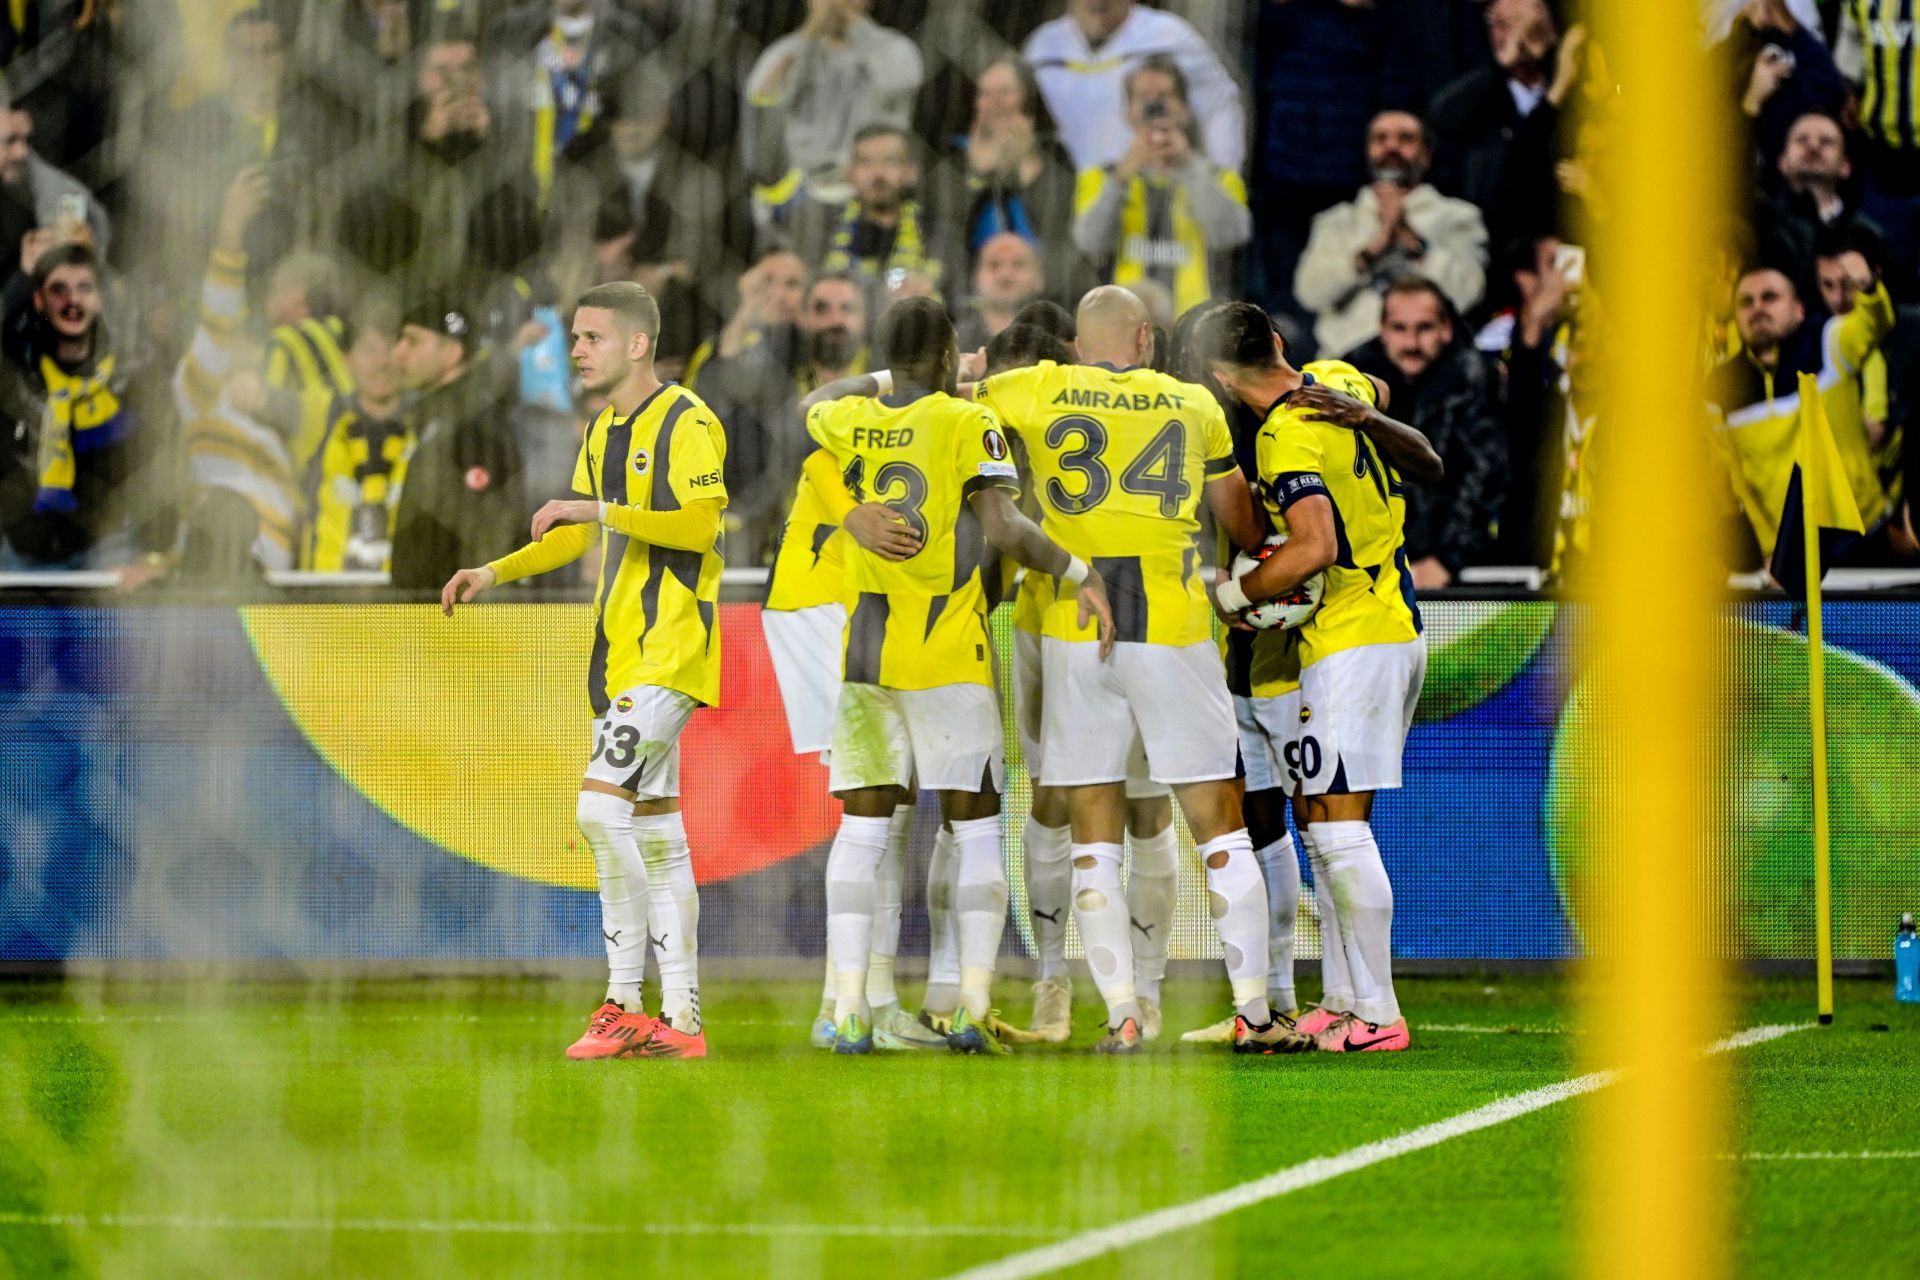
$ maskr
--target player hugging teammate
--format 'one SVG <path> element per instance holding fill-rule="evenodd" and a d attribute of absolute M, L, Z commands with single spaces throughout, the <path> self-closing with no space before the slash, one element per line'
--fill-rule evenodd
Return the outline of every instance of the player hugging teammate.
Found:
<path fill-rule="evenodd" d="M 1017 709 L 1038 800 L 1065 796 L 1071 902 L 1108 1015 L 1099 1052 L 1134 1053 L 1158 1031 L 1157 989 L 1173 895 L 1160 908 L 1121 888 L 1126 804 L 1154 785 L 1173 790 L 1196 838 L 1236 1005 L 1230 1022 L 1191 1037 L 1229 1039 L 1244 1054 L 1402 1049 L 1409 1043 L 1390 980 L 1391 890 L 1369 825 L 1372 791 L 1399 786 L 1400 762 L 1426 660 L 1402 544 L 1402 469 L 1437 479 L 1438 460 L 1422 435 L 1378 412 L 1379 387 L 1342 361 L 1292 368 L 1265 313 L 1247 304 L 1212 305 L 1184 329 L 1213 384 L 1260 415 L 1255 504 L 1213 391 L 1151 371 L 1152 328 L 1133 294 L 1104 286 L 1080 303 L 1077 362 L 1019 359 L 1014 348 L 1048 351 L 1031 331 L 996 345 L 992 375 L 972 389 L 979 405 L 1024 445 L 1046 537 L 1106 588 L 1115 620 L 1110 644 L 1056 572 L 1029 564 L 1015 612 L 1038 637 L 1015 652 Z M 869 738 L 861 758 L 882 757 L 891 804 L 869 804 L 838 777 L 834 789 L 852 802 L 829 871 L 830 946 L 839 971 L 836 1048 L 860 1053 L 868 1039 L 859 970 L 841 952 L 867 943 L 845 920 L 865 911 L 888 835 L 880 816 L 908 794 L 919 691 L 884 699 L 898 727 L 870 713 L 873 655 L 892 643 L 896 672 L 923 661 L 935 625 L 898 627 L 884 591 L 865 628 L 850 620 L 834 757 L 837 776 L 856 727 Z M 964 905 L 969 887 L 989 886 L 960 961 L 966 980 L 955 1048 L 1000 1049 L 1002 1039 L 1065 1039 L 1066 989 L 1049 967 L 1065 930 L 1042 928 L 1045 856 L 1029 823 L 1027 860 L 1043 966 L 1033 1033 L 1014 1033 L 985 1011 L 989 907 L 996 938 L 1004 888 L 987 852 L 999 823 L 963 820 L 976 849 L 944 890 Z M 1231 543 L 1252 552 L 1273 528 L 1285 539 L 1257 568 L 1217 584 L 1211 604 L 1230 625 L 1246 627 L 1250 608 L 1324 574 L 1322 605 L 1295 629 L 1255 637 L 1260 685 L 1236 703 L 1227 687 L 1196 547 L 1202 504 Z M 1292 933 L 1301 875 L 1283 812 L 1257 857 L 1241 814 L 1238 753 L 1245 751 L 1250 784 L 1290 799 L 1320 890 L 1326 986 L 1321 1006 L 1301 1012 L 1293 1004 Z M 815 438 L 919 540 L 928 537 L 924 491 L 859 442 L 901 441 L 866 425 L 826 435 L 811 417 Z M 985 744 L 991 680 L 979 626 L 969 633 L 977 656 L 945 655 L 946 688 L 972 701 L 942 720 L 943 744 L 975 715 Z M 816 396 L 873 395 L 886 373 L 824 387 Z M 853 422 L 899 432 L 882 408 L 854 400 Z M 1140 861 L 1153 838 L 1136 830 L 1134 882 L 1163 879 Z M 1133 941 L 1158 929 L 1160 952 L 1138 965 Z M 980 756 L 997 791 L 997 746 Z M 936 384 L 924 367 L 910 381 L 915 392 Z M 917 596 L 906 609 L 910 623 L 928 616 Z M 875 570 L 891 561 L 887 551 L 862 559 Z M 948 555 L 920 571 L 944 577 Z M 954 565 L 953 592 L 972 579 Z M 928 900 L 944 891 L 937 865 Z"/>
<path fill-rule="evenodd" d="M 1399 786 L 1401 757 L 1425 669 L 1425 649 L 1404 550 L 1401 472 L 1436 479 L 1439 462 L 1422 435 L 1378 412 L 1379 386 L 1341 361 L 1292 368 L 1266 314 L 1249 304 L 1209 304 L 1181 325 L 1191 382 L 1153 371 L 1154 330 L 1134 294 L 1106 285 L 1081 300 L 1075 348 L 1019 324 L 995 342 L 992 376 L 962 388 L 953 326 L 934 300 L 905 299 L 883 316 L 877 335 L 894 368 L 823 387 L 807 399 L 813 441 L 771 583 L 764 621 L 797 751 L 824 751 L 844 816 L 827 863 L 828 990 L 813 1042 L 843 1054 L 932 1046 L 999 1055 L 1010 1041 L 1067 1038 L 1063 898 L 1068 895 L 1108 1017 L 1098 1052 L 1131 1055 L 1159 1033 L 1158 992 L 1174 905 L 1170 790 L 1195 836 L 1236 1008 L 1227 1023 L 1187 1037 L 1229 1040 L 1242 1054 L 1405 1049 L 1409 1041 L 1390 978 L 1392 893 L 1369 823 L 1373 791 Z M 583 440 L 571 498 L 547 503 L 533 518 L 530 545 L 488 566 L 457 571 L 442 593 L 446 613 L 495 585 L 567 565 L 604 541 L 588 682 L 597 733 L 576 809 L 598 871 L 610 984 L 569 1058 L 705 1057 L 696 974 L 698 899 L 679 801 L 678 737 L 695 708 L 719 700 L 718 597 L 725 433 L 699 397 L 654 375 L 659 309 L 641 286 L 619 282 L 587 291 L 575 310 L 573 357 L 587 390 L 608 400 Z M 1002 731 L 986 617 L 998 596 L 1000 555 L 1024 567 L 1016 668 L 1019 720 L 1038 799 L 1026 862 L 1043 964 L 1032 1031 L 1008 1028 L 989 1006 L 1008 898 L 1001 848 Z M 892 987 L 907 822 L 917 789 L 938 792 L 944 821 L 928 883 L 935 952 L 921 1019 L 905 1014 Z M 1304 1013 L 1293 1006 L 1292 933 L 1301 872 L 1284 824 L 1289 802 L 1316 875 L 1323 934 L 1324 1001 Z M 1248 694 L 1230 695 L 1211 615 L 1237 628 L 1274 627 L 1275 611 L 1257 607 L 1320 580 L 1321 603 L 1292 629 L 1256 633 Z M 1226 541 L 1248 553 L 1279 543 L 1210 587 L 1198 553 L 1203 505 Z M 1249 478 L 1222 409 L 1236 400 L 1261 418 Z M 1042 523 L 1022 515 L 1011 437 L 1022 442 Z M 649 944 L 661 973 L 661 1018 L 645 1014 L 640 986 Z M 1241 780 L 1268 808 L 1258 854 L 1243 817 Z M 1132 883 L 1123 887 L 1123 839 L 1133 832 Z"/>

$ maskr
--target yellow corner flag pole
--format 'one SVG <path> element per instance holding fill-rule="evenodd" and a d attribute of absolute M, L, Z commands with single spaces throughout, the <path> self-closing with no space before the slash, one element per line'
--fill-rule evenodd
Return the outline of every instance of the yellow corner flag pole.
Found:
<path fill-rule="evenodd" d="M 1812 495 L 1823 492 L 1825 449 L 1821 448 L 1817 381 L 1812 375 L 1803 373 L 1799 378 L 1798 452 L 1801 468 L 1801 517 L 1806 585 L 1809 708 L 1812 772 L 1818 1022 L 1830 1026 L 1833 1015 L 1833 974 L 1828 773 L 1822 618 L 1822 573 L 1819 550 L 1820 522 L 1814 510 Z"/>
<path fill-rule="evenodd" d="M 1620 1069 L 1619 1082 L 1593 1096 L 1582 1125 L 1584 1272 L 1608 1280 L 1712 1280 L 1726 1270 L 1724 1169 L 1711 1155 L 1724 1149 L 1725 1083 L 1703 1049 L 1725 1023 L 1722 983 L 1724 864 L 1711 853 L 1725 842 L 1718 783 L 1725 578 L 1713 537 L 1702 349 L 1712 265 L 1738 146 L 1701 44 L 1698 5 L 1666 0 L 1589 0 L 1590 35 L 1579 111 L 1609 135 L 1592 160 L 1602 214 L 1576 326 L 1601 325 L 1586 346 L 1601 357 L 1597 410 L 1610 445 L 1594 469 L 1590 576 L 1574 585 L 1590 604 L 1592 655 L 1587 669 L 1602 754 L 1588 857 L 1600 873 L 1596 927 L 1586 931 L 1584 1067 Z M 1640 1034 L 1651 1001 L 1678 1014 L 1657 1034 Z M 1591 82 L 1608 69 L 1619 86 Z"/>

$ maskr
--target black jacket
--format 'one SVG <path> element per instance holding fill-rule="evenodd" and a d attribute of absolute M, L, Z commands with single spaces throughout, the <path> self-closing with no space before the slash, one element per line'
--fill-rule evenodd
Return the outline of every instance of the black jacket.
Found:
<path fill-rule="evenodd" d="M 513 550 L 525 541 L 530 514 L 522 493 L 520 453 L 507 407 L 497 392 L 498 380 L 472 368 L 452 383 L 424 394 L 411 410 L 419 442 L 409 462 L 395 518 L 391 581 L 396 588 L 439 589 L 458 568 L 480 566 Z"/>
<path fill-rule="evenodd" d="M 1445 477 L 1434 486 L 1408 486 L 1404 545 L 1410 562 L 1434 556 L 1455 576 L 1462 567 L 1487 561 L 1509 474 L 1508 446 L 1497 410 L 1494 380 L 1485 358 L 1467 341 L 1456 339 L 1417 383 L 1409 383 L 1387 356 L 1378 338 L 1353 352 L 1349 359 L 1361 371 L 1383 378 L 1390 390 L 1389 413 L 1424 433 L 1445 462 Z"/>
<path fill-rule="evenodd" d="M 1521 117 L 1508 88 L 1504 71 L 1488 64 L 1467 72 L 1436 95 L 1426 118 L 1435 138 L 1432 181 L 1446 194 L 1469 200 L 1485 212 L 1491 250 L 1496 256 L 1516 238 L 1554 231 L 1559 195 L 1554 167 L 1558 152 L 1559 112 L 1543 99 L 1528 116 Z"/>

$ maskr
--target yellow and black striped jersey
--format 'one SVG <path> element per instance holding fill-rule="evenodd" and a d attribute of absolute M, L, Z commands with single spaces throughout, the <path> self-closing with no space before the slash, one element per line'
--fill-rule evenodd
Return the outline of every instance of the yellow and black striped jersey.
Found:
<path fill-rule="evenodd" d="M 1300 663 L 1305 668 L 1336 652 L 1367 645 L 1406 642 L 1419 636 L 1420 622 L 1403 536 L 1405 502 L 1400 478 L 1362 432 L 1324 421 L 1290 406 L 1291 393 L 1269 408 L 1256 443 L 1260 496 L 1278 533 L 1287 533 L 1286 512 L 1294 503 L 1314 495 L 1331 500 L 1337 547 L 1336 561 L 1328 570 L 1320 607 L 1300 630 Z M 1343 360 L 1310 362 L 1302 371 L 1308 383 L 1317 382 L 1370 403 L 1377 403 L 1377 390 L 1371 380 Z"/>
<path fill-rule="evenodd" d="M 596 596 L 597 620 L 587 679 L 595 716 L 604 715 L 612 699 L 626 689 L 646 684 L 677 690 L 708 706 L 719 703 L 720 651 L 717 608 L 722 565 L 718 545 L 699 552 L 659 547 L 606 528 Z M 728 497 L 722 473 L 727 444 L 720 422 L 704 402 L 681 386 L 666 383 L 625 419 L 608 406 L 589 425 L 572 481 L 577 492 L 597 500 L 656 512 L 680 510 L 685 504 Z"/>
<path fill-rule="evenodd" d="M 765 609 L 776 611 L 790 611 L 846 602 L 844 562 L 849 539 L 803 474 L 788 513 L 769 578 Z"/>
<path fill-rule="evenodd" d="M 1198 512 L 1206 483 L 1236 469 L 1229 427 L 1216 400 L 1202 388 L 1147 369 L 1091 365 L 1060 365 L 1049 361 L 993 375 L 975 388 L 976 401 L 992 409 L 1025 446 L 1040 502 L 1043 528 L 1062 547 L 1092 564 L 1101 575 L 1114 610 L 1117 640 L 1183 646 L 1211 639 L 1213 617 L 1199 563 Z M 1029 571 L 1015 618 L 1042 613 L 1041 633 L 1063 639 L 1094 640 L 1095 630 L 1079 626 L 1077 598 L 1072 592 L 1053 600 L 1056 583 Z"/>
<path fill-rule="evenodd" d="M 267 381 L 272 388 L 300 392 L 321 390 L 348 397 L 357 389 L 340 342 L 344 334 L 344 323 L 337 317 L 309 317 L 295 323 L 277 326 L 271 333 L 268 358 Z"/>
<path fill-rule="evenodd" d="M 1861 131 L 1871 139 L 1891 149 L 1911 151 L 1920 145 L 1920 95 L 1916 95 L 1916 63 L 1920 61 L 1920 30 L 1912 0 L 1845 0 L 1845 14 L 1851 29 L 1846 35 L 1858 34 L 1861 66 L 1858 118 Z"/>
<path fill-rule="evenodd" d="M 384 570 L 390 567 L 395 514 L 416 435 L 404 418 L 374 418 L 366 414 L 352 398 L 314 389 L 300 397 L 300 425 L 290 447 L 296 467 L 302 469 L 310 516 L 303 541 L 301 567 L 317 571 Z"/>
<path fill-rule="evenodd" d="M 810 436 L 834 457 L 855 500 L 885 503 L 922 534 L 922 549 L 906 561 L 886 561 L 849 540 L 845 548 L 845 576 L 850 612 L 844 640 L 844 680 L 906 690 L 994 681 L 986 621 L 989 602 L 986 576 L 994 560 L 967 499 L 984 487 L 1018 488 L 1010 447 L 992 413 L 970 402 L 935 391 L 918 395 L 829 401 L 815 406 L 806 419 Z"/>

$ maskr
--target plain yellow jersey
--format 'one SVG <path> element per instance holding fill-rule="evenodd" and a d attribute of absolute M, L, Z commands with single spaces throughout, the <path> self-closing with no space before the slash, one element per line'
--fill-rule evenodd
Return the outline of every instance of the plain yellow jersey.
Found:
<path fill-rule="evenodd" d="M 594 715 L 604 715 L 611 700 L 626 689 L 647 684 L 677 690 L 708 706 L 719 703 L 720 651 L 717 610 L 722 564 L 718 545 L 699 552 L 658 547 L 607 528 L 596 596 L 597 618 L 588 679 Z M 618 419 L 610 405 L 589 426 L 574 473 L 574 490 L 602 502 L 657 512 L 675 511 L 691 503 L 727 497 L 722 473 L 727 441 L 713 410 L 683 386 L 664 384 L 628 417 Z"/>
<path fill-rule="evenodd" d="M 1017 475 L 1007 440 L 990 411 L 937 391 L 913 396 L 827 401 L 812 408 L 806 421 L 811 437 L 834 457 L 855 500 L 884 503 L 922 534 L 922 549 L 905 561 L 888 561 L 849 541 L 845 549 L 845 570 L 850 610 L 844 638 L 843 679 L 904 690 L 994 682 L 986 621 L 989 604 L 986 576 L 993 559 L 967 498 L 985 486 L 1017 490 Z"/>
<path fill-rule="evenodd" d="M 994 375 L 976 388 L 976 401 L 992 409 L 1025 445 L 1047 532 L 1060 546 L 1092 564 L 1102 577 L 1114 612 L 1116 641 L 1183 646 L 1211 640 L 1213 619 L 1200 566 L 1198 510 L 1206 482 L 1235 470 L 1230 431 L 1219 405 L 1203 388 L 1148 369 L 1043 363 Z M 1092 641 L 1097 631 L 1079 625 L 1076 593 L 1064 593 L 1045 605 L 1041 634 L 1069 640 Z"/>
<path fill-rule="evenodd" d="M 1319 608 L 1300 629 L 1300 663 L 1306 668 L 1333 653 L 1368 645 L 1398 643 L 1417 639 L 1421 625 L 1403 539 L 1405 503 L 1399 476 L 1362 432 L 1315 419 L 1309 412 L 1290 407 L 1291 393 L 1271 406 L 1256 442 L 1260 495 L 1278 533 L 1288 532 L 1284 513 L 1296 502 L 1315 495 L 1331 500 L 1337 547 L 1336 561 L 1326 571 L 1326 583 Z M 1347 362 L 1328 360 L 1307 364 L 1302 371 L 1308 383 L 1318 382 L 1371 404 L 1378 402 L 1374 383 Z"/>
<path fill-rule="evenodd" d="M 769 580 L 765 609 L 773 611 L 791 611 L 847 602 L 843 564 L 850 539 L 803 474 L 782 532 Z"/>

